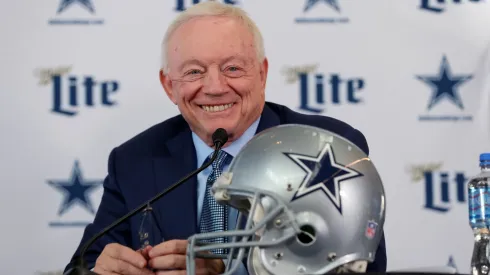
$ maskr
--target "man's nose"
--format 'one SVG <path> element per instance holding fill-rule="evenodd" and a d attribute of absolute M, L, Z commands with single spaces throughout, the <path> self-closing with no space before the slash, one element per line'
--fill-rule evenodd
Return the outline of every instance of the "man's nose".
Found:
<path fill-rule="evenodd" d="M 218 68 L 210 68 L 208 71 L 207 75 L 205 76 L 204 85 L 204 90 L 206 94 L 214 96 L 219 96 L 226 93 L 227 91 L 226 78 L 221 72 Z"/>

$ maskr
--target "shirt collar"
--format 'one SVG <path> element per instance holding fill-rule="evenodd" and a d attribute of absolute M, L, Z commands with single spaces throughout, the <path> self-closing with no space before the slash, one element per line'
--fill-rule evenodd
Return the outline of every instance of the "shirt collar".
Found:
<path fill-rule="evenodd" d="M 234 158 L 238 153 L 248 141 L 252 139 L 256 132 L 260 120 L 260 116 L 244 133 L 240 138 L 236 140 L 226 147 L 222 149 L 224 151 L 229 154 Z M 214 148 L 210 147 L 200 138 L 192 131 L 192 137 L 193 141 L 196 151 L 198 166 L 199 168 L 203 164 L 206 159 L 214 152 Z"/>

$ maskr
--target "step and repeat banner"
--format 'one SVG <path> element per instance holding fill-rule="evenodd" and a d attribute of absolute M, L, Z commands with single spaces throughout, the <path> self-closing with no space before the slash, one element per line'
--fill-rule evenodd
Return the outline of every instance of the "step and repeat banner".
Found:
<path fill-rule="evenodd" d="M 329 116 L 345 121 L 363 132 L 368 140 L 373 161 L 382 177 L 387 193 L 387 218 L 385 228 L 389 270 L 450 265 L 468 274 L 473 244 L 472 232 L 469 226 L 466 185 L 469 178 L 479 172 L 479 153 L 490 152 L 490 2 L 480 0 L 220 0 L 244 8 L 256 22 L 263 34 L 270 65 L 266 100 L 283 104 L 302 113 Z M 60 274 L 79 242 L 84 228 L 93 218 L 102 196 L 102 182 L 107 172 L 107 159 L 111 149 L 151 126 L 177 114 L 178 110 L 168 99 L 159 83 L 160 44 L 166 28 L 174 17 L 200 0 L 19 0 L 3 2 L 0 10 L 1 34 L 0 129 L 2 138 L 0 145 L 0 207 L 2 244 L 0 274 Z"/>

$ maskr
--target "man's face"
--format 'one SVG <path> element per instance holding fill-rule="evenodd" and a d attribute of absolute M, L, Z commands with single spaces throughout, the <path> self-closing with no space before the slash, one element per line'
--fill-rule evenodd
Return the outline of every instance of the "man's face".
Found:
<path fill-rule="evenodd" d="M 216 128 L 224 128 L 230 136 L 229 142 L 239 138 L 243 133 L 261 114 L 265 101 L 264 93 L 268 67 L 267 60 L 258 60 L 253 37 L 250 31 L 238 21 L 223 17 L 205 17 L 191 20 L 180 26 L 173 34 L 168 44 L 168 65 L 169 71 L 167 75 L 160 73 L 161 82 L 170 99 L 176 104 L 193 131 L 211 146 L 211 137 Z"/>

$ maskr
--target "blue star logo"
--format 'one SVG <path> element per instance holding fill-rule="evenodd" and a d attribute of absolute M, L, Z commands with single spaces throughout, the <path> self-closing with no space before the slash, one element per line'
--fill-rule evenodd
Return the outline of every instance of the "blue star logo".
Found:
<path fill-rule="evenodd" d="M 337 0 L 306 0 L 305 9 L 304 7 L 304 12 L 308 11 L 310 9 L 314 6 L 319 2 L 324 2 L 329 5 L 333 8 L 338 12 L 340 12 L 340 8 L 338 4 Z"/>
<path fill-rule="evenodd" d="M 66 180 L 49 180 L 47 183 L 62 193 L 64 197 L 58 211 L 58 216 L 62 215 L 68 210 L 76 203 L 77 203 L 81 206 L 87 210 L 92 214 L 96 214 L 94 208 L 88 196 L 89 193 L 93 191 L 102 184 L 103 181 L 100 180 L 96 181 L 95 180 L 89 181 L 83 179 L 82 173 L 78 161 L 75 162 L 70 179 Z"/>
<path fill-rule="evenodd" d="M 94 7 L 91 1 L 92 0 L 61 0 L 59 7 L 57 12 L 58 14 L 62 12 L 67 8 L 70 6 L 75 3 L 79 3 L 80 4 L 88 10 L 89 12 L 94 13 L 95 11 Z"/>
<path fill-rule="evenodd" d="M 338 163 L 336 161 L 334 153 L 330 143 L 326 143 L 321 152 L 316 156 L 309 156 L 293 153 L 283 153 L 287 156 L 303 169 L 306 174 L 292 200 L 294 200 L 316 191 L 323 191 L 341 214 L 342 214 L 342 205 L 340 191 L 340 182 L 364 175 L 348 167 Z"/>
<path fill-rule="evenodd" d="M 441 99 L 445 98 L 450 100 L 454 104 L 461 109 L 465 109 L 464 108 L 462 101 L 458 93 L 457 88 L 465 82 L 471 79 L 473 77 L 470 75 L 461 75 L 457 76 L 452 74 L 447 58 L 444 56 L 441 63 L 438 76 L 415 76 L 420 80 L 431 87 L 433 92 L 430 100 L 428 106 L 429 111 L 435 104 L 439 103 Z"/>

